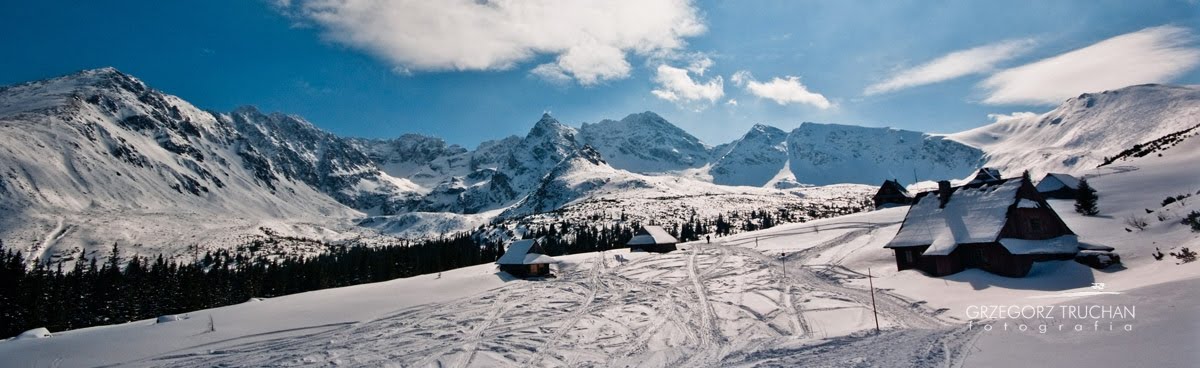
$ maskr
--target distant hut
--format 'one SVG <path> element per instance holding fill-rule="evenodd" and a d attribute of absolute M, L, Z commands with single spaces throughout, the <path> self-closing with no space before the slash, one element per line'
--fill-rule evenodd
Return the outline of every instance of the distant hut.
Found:
<path fill-rule="evenodd" d="M 511 244 L 505 252 L 496 262 L 499 266 L 500 270 L 508 273 L 514 276 L 523 278 L 534 277 L 540 277 L 548 275 L 550 270 L 549 265 L 557 261 L 553 258 L 545 255 L 539 239 L 528 239 L 517 241 Z"/>
<path fill-rule="evenodd" d="M 875 208 L 898 206 L 908 205 L 912 203 L 912 197 L 904 186 L 894 179 L 892 180 L 885 180 L 877 192 L 872 198 L 874 203 Z"/>
<path fill-rule="evenodd" d="M 896 236 L 884 247 L 895 250 L 896 263 L 900 270 L 917 268 L 935 277 L 956 273 L 968 268 L 979 268 L 1003 276 L 1022 277 L 1028 274 L 1034 262 L 1052 260 L 1070 260 L 1080 251 L 1080 245 L 1076 236 L 1037 191 L 1028 178 L 1023 177 L 983 183 L 977 183 L 952 188 L 948 181 L 939 182 L 939 190 L 921 193 L 916 196 Z"/>
<path fill-rule="evenodd" d="M 1036 186 L 1037 191 L 1047 198 L 1068 199 L 1075 199 L 1079 186 L 1080 180 L 1074 176 L 1058 173 L 1047 173 Z"/>
<path fill-rule="evenodd" d="M 1003 179 L 999 170 L 995 168 L 983 167 L 978 170 L 976 174 L 968 184 L 969 185 L 974 184 L 995 183 L 1003 180 Z"/>
<path fill-rule="evenodd" d="M 649 252 L 666 253 L 677 249 L 676 245 L 678 241 L 660 226 L 654 226 L 643 226 L 627 244 L 631 251 L 640 251 Z"/>

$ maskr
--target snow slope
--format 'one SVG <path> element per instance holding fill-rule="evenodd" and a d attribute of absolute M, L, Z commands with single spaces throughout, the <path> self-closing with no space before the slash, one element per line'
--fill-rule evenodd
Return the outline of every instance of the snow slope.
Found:
<path fill-rule="evenodd" d="M 1123 150 L 1164 136 L 1200 125 L 1200 88 L 1189 86 L 1140 85 L 1096 93 L 1086 93 L 1066 101 L 1054 110 L 1038 115 L 1008 119 L 967 131 L 949 135 L 948 138 L 981 148 L 988 154 L 987 164 L 1009 172 L 1028 169 L 1036 178 L 1047 172 L 1058 172 L 1081 175 L 1094 173 L 1105 157 L 1114 156 Z"/>
<path fill-rule="evenodd" d="M 186 245 L 235 246 L 243 236 L 261 234 L 258 227 L 283 219 L 305 227 L 308 233 L 337 233 L 358 231 L 345 219 L 361 215 L 321 190 L 338 191 L 346 201 L 356 201 L 378 191 L 353 189 L 366 182 L 378 183 L 378 178 L 363 174 L 365 167 L 329 168 L 351 175 L 315 188 L 302 180 L 325 180 L 329 174 L 315 173 L 302 165 L 286 165 L 267 157 L 270 148 L 242 134 L 228 119 L 200 110 L 178 98 L 153 90 L 138 80 L 108 67 L 0 89 L 0 202 L 0 238 L 35 259 L 109 248 L 114 241 L 126 246 L 141 244 L 139 253 L 175 255 L 187 251 Z"/>

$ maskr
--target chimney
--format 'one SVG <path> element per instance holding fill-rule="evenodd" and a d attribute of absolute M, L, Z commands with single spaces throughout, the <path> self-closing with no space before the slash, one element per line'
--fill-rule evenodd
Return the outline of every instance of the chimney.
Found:
<path fill-rule="evenodd" d="M 950 199 L 951 193 L 951 183 L 947 180 L 943 180 L 938 182 L 938 195 L 940 204 L 938 208 L 944 208 L 946 204 Z"/>

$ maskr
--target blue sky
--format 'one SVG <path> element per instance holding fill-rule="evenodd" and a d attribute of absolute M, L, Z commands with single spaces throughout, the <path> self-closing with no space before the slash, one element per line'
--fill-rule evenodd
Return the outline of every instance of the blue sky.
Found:
<path fill-rule="evenodd" d="M 892 127 L 931 132 L 957 132 L 990 122 L 989 114 L 1047 111 L 1067 96 L 1145 82 L 1200 84 L 1200 5 L 1194 1 L 882 1 L 878 2 L 790 1 L 534 1 L 481 4 L 471 1 L 350 0 L 73 2 L 49 1 L 0 3 L 0 84 L 15 83 L 110 65 L 208 110 L 227 111 L 247 103 L 265 110 L 298 114 L 340 135 L 386 138 L 412 132 L 434 135 L 471 148 L 483 140 L 525 133 L 545 110 L 571 125 L 652 110 L 711 144 L 730 142 L 758 122 L 789 129 L 805 121 Z"/>

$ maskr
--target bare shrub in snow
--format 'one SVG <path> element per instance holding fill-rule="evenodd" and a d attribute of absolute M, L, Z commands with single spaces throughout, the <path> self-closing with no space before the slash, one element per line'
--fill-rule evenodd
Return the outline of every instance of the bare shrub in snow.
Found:
<path fill-rule="evenodd" d="M 1191 250 L 1186 247 L 1182 247 L 1178 252 L 1172 252 L 1169 254 L 1180 260 L 1180 264 L 1189 263 L 1195 261 L 1197 258 L 1197 253 Z"/>
<path fill-rule="evenodd" d="M 1149 225 L 1144 218 L 1139 216 L 1131 215 L 1125 219 L 1125 223 L 1130 226 L 1138 230 L 1143 230 Z"/>

